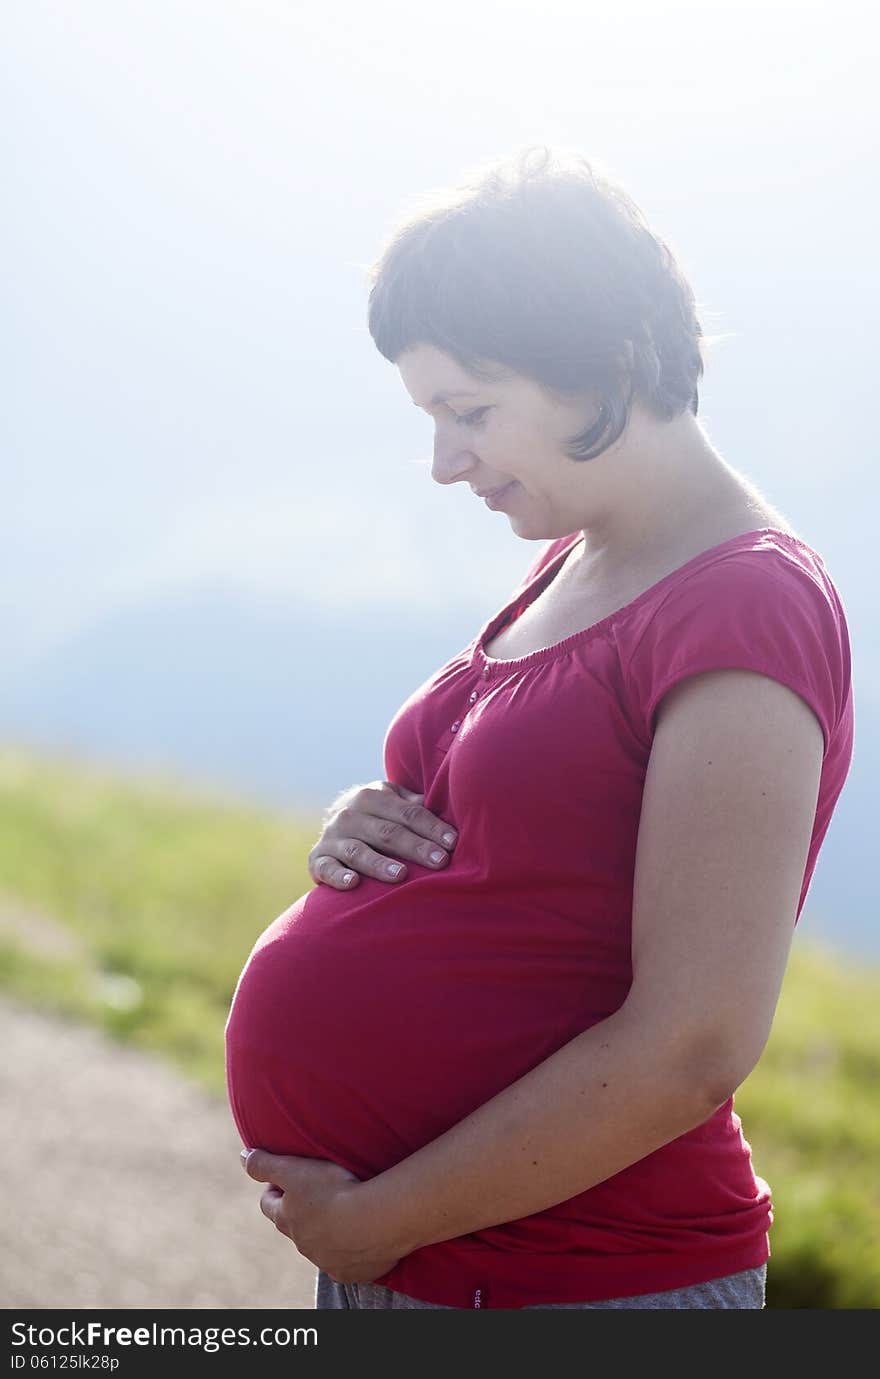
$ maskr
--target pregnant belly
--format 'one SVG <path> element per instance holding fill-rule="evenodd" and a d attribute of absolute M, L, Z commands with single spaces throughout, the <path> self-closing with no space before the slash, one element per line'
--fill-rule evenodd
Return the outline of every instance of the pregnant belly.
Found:
<path fill-rule="evenodd" d="M 603 1015 L 584 1008 L 583 932 L 575 926 L 548 944 L 546 916 L 512 915 L 509 895 L 493 914 L 491 898 L 458 887 L 448 875 L 427 875 L 396 887 L 363 878 L 353 897 L 322 885 L 305 894 L 273 922 L 257 942 L 239 980 L 226 1026 L 226 1067 L 230 1102 L 243 1143 L 272 1152 L 333 1159 L 361 1178 L 381 1172 L 435 1138 Z"/>

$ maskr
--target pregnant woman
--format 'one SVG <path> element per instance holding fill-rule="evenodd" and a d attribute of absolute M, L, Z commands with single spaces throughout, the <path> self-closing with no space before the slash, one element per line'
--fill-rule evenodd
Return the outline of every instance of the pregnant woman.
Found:
<path fill-rule="evenodd" d="M 236 989 L 227 1028 L 228 1093 L 264 1213 L 317 1268 L 317 1308 L 763 1308 L 772 1210 L 770 1185 L 755 1173 L 733 1096 L 764 1050 L 809 881 L 852 759 L 854 711 L 845 609 L 821 557 L 713 446 L 696 416 L 703 357 L 694 296 L 672 253 L 628 195 L 577 154 L 537 147 L 430 202 L 392 234 L 372 274 L 368 325 L 375 343 L 434 426 L 433 479 L 466 485 L 539 552 L 509 601 L 398 709 L 384 737 L 384 780 L 352 789 L 330 809 L 309 863 L 315 884 L 258 938 Z"/>

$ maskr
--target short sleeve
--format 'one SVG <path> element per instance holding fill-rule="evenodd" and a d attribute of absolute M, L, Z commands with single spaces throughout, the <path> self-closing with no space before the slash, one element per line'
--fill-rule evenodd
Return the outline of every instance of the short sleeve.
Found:
<path fill-rule="evenodd" d="M 750 669 L 778 680 L 799 695 L 813 711 L 822 728 L 825 754 L 846 705 L 850 674 L 849 642 L 842 607 L 824 567 L 805 555 L 769 546 L 757 549 L 728 552 L 672 582 L 657 602 L 648 606 L 629 655 L 627 675 L 639 729 L 649 743 L 654 736 L 656 710 L 663 696 L 677 683 L 694 674 L 721 668 Z"/>

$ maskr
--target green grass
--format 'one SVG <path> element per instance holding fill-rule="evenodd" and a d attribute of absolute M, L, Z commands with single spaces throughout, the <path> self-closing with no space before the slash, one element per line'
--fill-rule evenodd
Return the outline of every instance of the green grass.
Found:
<path fill-rule="evenodd" d="M 218 1095 L 224 1095 L 223 1030 L 236 980 L 257 936 L 275 916 L 312 885 L 305 859 L 320 830 L 317 819 L 266 811 L 200 793 L 169 778 L 129 779 L 89 764 L 0 747 L 0 986 L 23 1001 L 99 1025 L 115 1038 L 155 1052 Z M 770 1183 L 774 1200 L 768 1308 L 877 1308 L 880 1295 L 880 967 L 855 966 L 797 934 L 770 1038 L 758 1066 L 736 1093 L 736 1107 L 752 1150 L 755 1171 Z"/>
<path fill-rule="evenodd" d="M 132 782 L 102 770 L 5 748 L 0 751 L 0 975 L 4 988 L 22 999 L 96 1022 L 116 1037 L 161 1054 L 214 1091 L 224 1092 L 223 1028 L 237 978 L 254 941 L 270 921 L 312 884 L 304 863 L 319 830 L 315 820 L 275 814 L 201 795 L 167 779 Z M 54 955 L 50 936 L 35 950 L 27 930 L 39 930 L 41 916 L 62 930 L 73 950 Z"/>
<path fill-rule="evenodd" d="M 736 1093 L 736 1108 L 752 1150 L 755 1170 L 772 1185 L 775 1221 L 770 1234 L 772 1254 L 768 1277 L 768 1305 L 787 1308 L 875 1308 L 880 1306 L 880 982 L 880 967 L 848 964 L 819 945 L 802 943 L 796 936 L 770 1038 L 757 1067 Z"/>

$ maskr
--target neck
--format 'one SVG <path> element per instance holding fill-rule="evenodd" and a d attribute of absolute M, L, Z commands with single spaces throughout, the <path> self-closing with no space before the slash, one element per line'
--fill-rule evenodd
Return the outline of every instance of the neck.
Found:
<path fill-rule="evenodd" d="M 713 449 L 692 413 L 667 424 L 626 428 L 627 445 L 609 448 L 605 510 L 583 526 L 584 540 L 577 566 L 580 576 L 612 583 L 641 569 L 646 571 L 694 545 L 704 548 L 726 538 L 723 533 L 736 523 L 747 519 L 749 485 Z"/>

